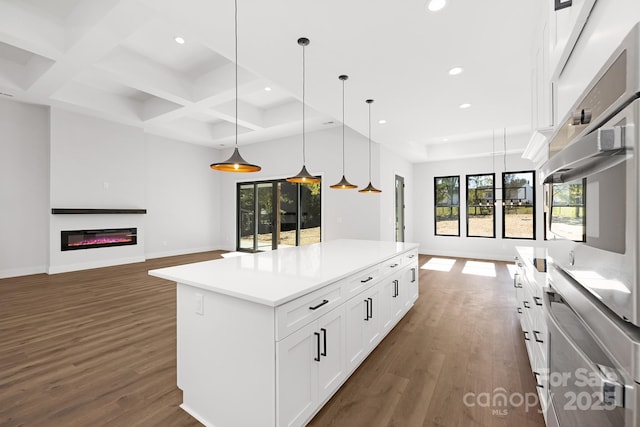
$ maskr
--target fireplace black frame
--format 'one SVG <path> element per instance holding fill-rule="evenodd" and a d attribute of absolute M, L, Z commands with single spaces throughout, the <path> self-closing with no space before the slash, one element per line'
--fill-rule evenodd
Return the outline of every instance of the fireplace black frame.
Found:
<path fill-rule="evenodd" d="M 104 229 L 82 230 L 61 230 L 61 251 L 80 250 L 119 246 L 137 245 L 137 228 L 132 227 L 130 228 L 118 228 Z M 118 235 L 126 235 L 131 239 L 124 241 L 118 241 L 90 244 L 76 245 L 70 244 L 70 237 L 80 236 L 85 236 L 89 238 L 92 236 L 105 236 L 110 234 L 115 236 Z"/>

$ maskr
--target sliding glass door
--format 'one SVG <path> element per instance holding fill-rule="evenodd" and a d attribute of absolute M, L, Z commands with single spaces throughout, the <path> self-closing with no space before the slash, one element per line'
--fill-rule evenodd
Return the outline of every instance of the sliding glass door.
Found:
<path fill-rule="evenodd" d="M 319 242 L 321 238 L 320 228 L 321 218 L 321 211 L 320 184 L 302 185 L 288 182 L 284 180 L 274 180 L 246 183 L 238 183 L 237 188 L 237 250 L 253 252 L 273 250 L 279 247 L 294 246 Z"/>

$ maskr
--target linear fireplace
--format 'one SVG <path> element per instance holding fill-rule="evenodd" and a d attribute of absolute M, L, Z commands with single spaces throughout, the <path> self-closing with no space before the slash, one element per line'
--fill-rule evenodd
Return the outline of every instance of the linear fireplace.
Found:
<path fill-rule="evenodd" d="M 65 230 L 61 231 L 61 250 L 64 251 L 105 247 L 132 245 L 137 245 L 137 228 L 120 228 L 116 229 L 73 230 Z"/>

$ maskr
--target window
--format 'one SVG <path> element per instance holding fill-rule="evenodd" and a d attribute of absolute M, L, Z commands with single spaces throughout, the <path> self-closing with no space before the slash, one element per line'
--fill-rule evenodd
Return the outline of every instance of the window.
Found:
<path fill-rule="evenodd" d="M 279 247 L 303 245 L 320 242 L 321 204 L 320 183 L 306 184 L 302 185 L 288 182 L 284 180 L 265 181 L 242 183 L 237 184 L 237 250 L 253 252 L 277 249 Z"/>
<path fill-rule="evenodd" d="M 506 172 L 502 174 L 502 184 L 503 192 L 502 196 L 503 216 L 503 238 L 535 239 L 535 175 L 534 171 L 526 171 L 524 172 Z"/>
<path fill-rule="evenodd" d="M 495 174 L 484 174 L 480 175 L 467 175 L 467 237 L 495 237 L 494 193 L 495 191 L 494 178 Z"/>
<path fill-rule="evenodd" d="M 446 177 L 434 177 L 435 206 L 435 235 L 446 236 L 460 236 L 459 209 L 459 193 L 460 189 L 459 176 L 450 176 Z"/>

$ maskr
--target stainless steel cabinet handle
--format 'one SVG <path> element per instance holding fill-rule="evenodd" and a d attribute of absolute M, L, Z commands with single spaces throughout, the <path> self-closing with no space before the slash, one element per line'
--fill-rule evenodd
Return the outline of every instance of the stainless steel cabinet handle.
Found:
<path fill-rule="evenodd" d="M 365 283 L 368 282 L 374 278 L 370 276 L 367 279 L 361 280 L 361 283 Z"/>
<path fill-rule="evenodd" d="M 411 268 L 412 275 L 412 279 L 411 281 L 412 283 L 416 281 L 416 270 L 415 268 Z"/>

